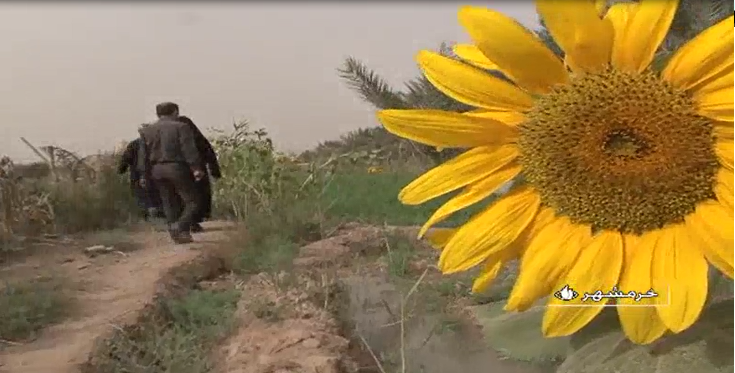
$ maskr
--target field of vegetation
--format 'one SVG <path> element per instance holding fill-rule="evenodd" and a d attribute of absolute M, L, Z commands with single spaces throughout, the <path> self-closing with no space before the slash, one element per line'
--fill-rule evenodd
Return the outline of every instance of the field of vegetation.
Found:
<path fill-rule="evenodd" d="M 267 326 L 307 317 L 294 310 L 306 304 L 330 315 L 338 325 L 334 334 L 345 336 L 350 341 L 345 347 L 330 346 L 329 353 L 340 355 L 339 368 L 382 372 L 436 372 L 451 371 L 484 372 L 488 364 L 501 372 L 592 372 L 588 362 L 572 352 L 579 347 L 583 354 L 610 354 L 606 348 L 589 351 L 588 343 L 621 343 L 619 333 L 611 332 L 596 336 L 598 326 L 573 338 L 543 339 L 540 332 L 542 306 L 519 315 L 503 313 L 502 307 L 515 275 L 512 266 L 485 294 L 471 294 L 472 273 L 443 278 L 433 266 L 438 255 L 427 243 L 414 240 L 417 229 L 443 201 L 417 206 L 402 206 L 397 200 L 398 191 L 416 176 L 444 160 L 445 155 L 396 138 L 379 128 L 360 130 L 300 155 L 277 153 L 264 130 L 254 130 L 244 121 L 227 132 L 212 135 L 225 177 L 215 183 L 216 219 L 237 224 L 215 251 L 225 264 L 214 273 L 191 275 L 202 269 L 175 268 L 187 291 L 166 291 L 130 326 L 115 332 L 92 352 L 83 372 L 207 372 L 217 369 L 218 349 L 212 346 L 228 343 L 242 322 L 237 315 L 246 312 Z M 125 175 L 116 175 L 112 155 L 107 155 L 94 169 L 80 176 L 68 163 L 55 164 L 55 174 L 41 165 L 14 165 L 6 159 L 2 182 L 4 262 L 9 266 L 31 254 L 38 243 L 68 237 L 98 236 L 90 243 L 121 246 L 140 227 Z M 45 275 L 35 279 L 7 280 L 0 298 L 0 341 L 12 347 L 38 337 L 45 328 L 73 317 L 76 305 L 64 288 L 69 278 Z M 671 353 L 710 353 L 708 346 L 731 338 L 717 330 L 724 324 L 704 324 L 686 335 L 698 335 L 707 344 L 693 343 L 674 349 Z M 619 365 L 622 359 L 635 359 L 630 371 L 641 373 L 664 358 L 630 352 L 610 359 Z M 450 227 L 464 221 L 487 201 L 447 219 L 439 226 Z M 318 246 L 337 238 L 343 250 L 326 252 Z M 618 324 L 614 314 L 600 320 L 605 329 Z M 317 247 L 316 272 L 308 259 L 310 247 Z M 100 237 L 100 232 L 115 232 L 111 238 Z M 315 351 L 308 349 L 295 357 L 301 358 Z M 286 371 L 308 372 L 308 366 Z M 307 266 L 298 263 L 307 256 Z M 268 372 L 261 367 L 252 372 Z M 712 312 L 731 312 L 731 308 Z"/>
<path fill-rule="evenodd" d="M 696 326 L 653 347 L 634 346 L 621 336 L 615 314 L 604 312 L 593 325 L 570 338 L 543 339 L 540 330 L 542 306 L 520 314 L 506 314 L 501 310 L 516 274 L 514 264 L 483 294 L 471 294 L 472 273 L 443 277 L 434 266 L 438 254 L 429 243 L 415 239 L 418 227 L 450 196 L 418 206 L 404 206 L 397 201 L 398 191 L 418 175 L 458 154 L 461 149 L 436 149 L 393 136 L 380 127 L 361 129 L 297 155 L 276 150 L 266 132 L 243 121 L 226 130 L 210 134 L 222 167 L 223 178 L 214 183 L 215 221 L 228 224 L 228 230 L 189 261 L 168 267 L 154 298 L 129 321 L 111 326 L 88 353 L 82 372 L 253 372 L 377 372 L 381 373 L 514 372 L 602 373 L 607 372 L 732 372 L 732 283 L 713 275 L 714 298 L 730 300 L 711 307 Z M 52 250 L 81 250 L 94 259 L 97 246 L 124 258 L 91 264 L 110 267 L 135 256 L 144 244 L 133 238 L 145 235 L 166 236 L 140 221 L 126 175 L 116 174 L 114 153 L 82 158 L 56 147 L 35 148 L 29 143 L 41 160 L 33 164 L 14 164 L 8 157 L 0 160 L 0 279 L 0 355 L 24 354 L 49 328 L 71 322 L 84 308 L 72 294 L 80 286 L 94 286 L 67 272 L 24 265 Z M 338 73 L 364 99 L 377 108 L 433 108 L 463 112 L 471 109 L 438 92 L 423 76 L 407 82 L 405 91 L 394 90 L 360 61 L 349 58 Z M 683 6 L 677 24 L 695 25 L 667 39 L 669 51 L 702 29 L 701 10 Z M 438 227 L 455 227 L 496 197 L 492 197 L 443 221 Z M 441 45 L 439 52 L 452 57 L 451 46 Z M 67 260 L 53 257 L 51 268 Z M 86 270 L 88 264 L 76 265 L 73 272 Z M 553 44 L 544 29 L 538 35 Z"/>

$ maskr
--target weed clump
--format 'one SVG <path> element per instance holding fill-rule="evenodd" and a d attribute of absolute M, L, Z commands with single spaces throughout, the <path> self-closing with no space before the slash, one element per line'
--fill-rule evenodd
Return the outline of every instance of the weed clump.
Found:
<path fill-rule="evenodd" d="M 45 277 L 28 281 L 13 283 L 6 283 L 0 290 L 0 339 L 6 341 L 21 341 L 35 338 L 38 331 L 47 326 L 58 322 L 70 315 L 73 303 L 64 292 L 64 283 L 62 279 L 55 277 Z"/>
<path fill-rule="evenodd" d="M 180 299 L 163 299 L 158 301 L 150 312 L 144 313 L 142 318 L 134 325 L 117 329 L 111 337 L 104 342 L 87 364 L 83 366 L 82 373 L 105 372 L 153 373 L 165 372 L 175 373 L 202 373 L 212 371 L 214 365 L 209 358 L 212 346 L 221 339 L 228 335 L 235 325 L 234 313 L 240 294 L 237 290 L 193 290 Z"/>
<path fill-rule="evenodd" d="M 127 176 L 117 174 L 114 164 L 117 160 L 115 154 L 102 154 L 96 157 L 98 161 L 94 168 L 78 157 L 62 149 L 53 147 L 45 147 L 49 154 L 57 157 L 54 162 L 25 165 L 16 165 L 7 157 L 0 158 L 0 250 L 23 237 L 29 237 L 53 233 L 76 233 L 115 228 L 130 222 L 136 218 L 138 208 L 131 193 Z M 59 153 L 67 156 L 65 163 L 58 159 Z"/>

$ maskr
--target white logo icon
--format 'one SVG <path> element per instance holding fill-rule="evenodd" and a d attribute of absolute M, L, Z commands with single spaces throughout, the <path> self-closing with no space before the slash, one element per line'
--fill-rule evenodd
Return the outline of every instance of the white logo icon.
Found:
<path fill-rule="evenodd" d="M 567 302 L 565 301 L 570 301 L 577 298 L 579 295 L 578 293 L 567 285 L 566 284 L 563 288 L 553 294 L 557 299 Z"/>

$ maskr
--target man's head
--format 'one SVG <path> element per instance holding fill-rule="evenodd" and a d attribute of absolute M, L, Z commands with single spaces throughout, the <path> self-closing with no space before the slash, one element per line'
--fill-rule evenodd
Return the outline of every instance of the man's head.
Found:
<path fill-rule="evenodd" d="M 178 117 L 179 113 L 179 106 L 172 102 L 164 102 L 156 105 L 156 113 L 159 118 L 164 117 Z"/>

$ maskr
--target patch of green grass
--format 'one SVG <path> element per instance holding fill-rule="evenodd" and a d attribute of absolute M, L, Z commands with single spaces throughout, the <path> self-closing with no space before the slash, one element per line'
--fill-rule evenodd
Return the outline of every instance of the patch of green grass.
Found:
<path fill-rule="evenodd" d="M 319 215 L 313 212 L 318 209 L 312 207 L 311 200 L 304 203 L 295 203 L 270 213 L 259 211 L 253 211 L 242 223 L 242 228 L 231 235 L 228 245 L 233 246 L 237 254 L 232 266 L 234 272 L 244 275 L 263 272 L 274 273 L 289 269 L 293 261 L 298 254 L 300 245 L 315 240 L 321 239 L 323 227 Z"/>
<path fill-rule="evenodd" d="M 195 335 L 204 342 L 211 342 L 226 334 L 232 326 L 234 320 L 232 317 L 241 293 L 235 290 L 214 291 L 202 290 L 194 290 L 185 297 L 178 300 L 167 300 L 165 303 L 172 325 L 179 329 L 179 331 L 188 334 Z"/>
<path fill-rule="evenodd" d="M 399 192 L 420 174 L 407 171 L 392 171 L 379 174 L 369 174 L 364 171 L 338 173 L 324 191 L 321 197 L 325 206 L 328 206 L 328 215 L 342 221 L 359 221 L 371 224 L 408 225 L 421 225 L 430 217 L 433 212 L 452 196 L 445 196 L 418 206 L 403 205 L 398 199 Z M 486 203 L 492 200 L 492 196 L 486 201 L 479 203 L 455 214 L 439 226 L 455 226 L 465 221 L 475 213 L 481 210 Z"/>
<path fill-rule="evenodd" d="M 243 246 L 233 264 L 233 270 L 239 274 L 256 274 L 262 272 L 266 272 L 273 273 L 290 267 L 294 259 L 298 253 L 298 246 L 287 238 L 276 234 L 272 234 L 266 236 L 261 239 L 251 241 Z"/>
<path fill-rule="evenodd" d="M 391 233 L 384 238 L 386 248 L 385 257 L 388 267 L 388 273 L 392 276 L 401 278 L 405 278 L 411 276 L 411 262 L 416 256 L 416 251 L 413 242 L 406 236 L 399 234 Z"/>
<path fill-rule="evenodd" d="M 470 295 L 471 290 L 465 278 L 457 278 L 461 276 L 454 276 L 450 277 L 443 277 L 429 284 L 429 287 L 439 296 L 453 299 L 465 297 Z"/>
<path fill-rule="evenodd" d="M 234 314 L 241 293 L 234 290 L 215 291 L 205 290 L 195 290 L 180 299 L 160 300 L 156 309 L 136 324 L 119 330 L 98 349 L 95 355 L 81 370 L 86 373 L 104 372 L 153 373 L 200 373 L 211 372 L 215 367 L 209 356 L 214 345 L 233 330 L 235 321 Z"/>
<path fill-rule="evenodd" d="M 63 280 L 55 277 L 46 277 L 27 282 L 7 283 L 0 291 L 0 339 L 11 341 L 20 341 L 34 338 L 40 330 L 46 326 L 59 322 L 71 314 L 73 303 L 64 292 Z"/>

